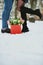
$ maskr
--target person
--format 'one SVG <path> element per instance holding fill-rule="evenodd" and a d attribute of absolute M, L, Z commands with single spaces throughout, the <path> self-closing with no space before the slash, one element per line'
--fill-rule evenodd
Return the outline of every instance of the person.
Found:
<path fill-rule="evenodd" d="M 24 21 L 22 32 L 28 32 L 29 30 L 27 26 L 27 21 L 26 23 L 27 20 L 26 13 L 39 16 L 41 20 L 41 18 L 42 16 L 39 10 L 34 10 L 31 8 L 25 7 L 25 3 L 27 3 L 26 0 L 18 0 L 17 7 L 17 9 L 21 12 L 21 16 L 22 18 L 25 22 Z"/>
<path fill-rule="evenodd" d="M 4 0 L 4 10 L 2 14 L 2 27 L 1 32 L 4 33 L 10 33 L 10 29 L 8 27 L 7 20 L 9 20 L 10 13 L 12 8 L 13 2 L 15 0 Z"/>

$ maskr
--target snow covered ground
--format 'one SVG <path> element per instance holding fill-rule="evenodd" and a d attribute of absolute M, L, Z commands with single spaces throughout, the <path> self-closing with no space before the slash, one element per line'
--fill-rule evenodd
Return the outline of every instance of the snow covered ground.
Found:
<path fill-rule="evenodd" d="M 41 22 L 37 21 L 34 23 L 27 22 L 28 28 L 31 30 L 29 32 L 20 34 L 14 34 L 16 35 L 12 34 L 13 35 L 5 33 L 3 34 L 0 32 L 0 65 L 43 65 L 43 21 L 39 21 Z M 0 29 L 1 31 L 1 19 L 0 21 Z"/>

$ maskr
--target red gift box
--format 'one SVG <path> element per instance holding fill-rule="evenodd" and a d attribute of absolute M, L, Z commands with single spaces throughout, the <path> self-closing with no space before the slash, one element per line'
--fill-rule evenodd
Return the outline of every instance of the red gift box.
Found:
<path fill-rule="evenodd" d="M 22 32 L 21 27 L 21 25 L 11 25 L 11 30 L 10 28 L 11 34 L 20 34 Z"/>

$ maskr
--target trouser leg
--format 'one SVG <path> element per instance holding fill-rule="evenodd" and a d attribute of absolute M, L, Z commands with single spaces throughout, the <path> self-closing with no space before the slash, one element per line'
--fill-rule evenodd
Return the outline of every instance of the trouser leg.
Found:
<path fill-rule="evenodd" d="M 12 10 L 13 1 L 15 0 L 4 0 L 4 10 L 2 14 L 2 28 L 8 28 L 7 20 L 9 19 L 11 8 Z"/>
<path fill-rule="evenodd" d="M 25 6 L 21 7 L 21 15 L 22 19 L 26 20 L 25 21 L 23 25 L 27 25 L 26 19 L 27 21 L 26 13 L 30 14 L 34 14 L 34 10 L 30 9 L 32 8 L 23 7 Z"/>
<path fill-rule="evenodd" d="M 28 32 L 29 30 L 27 26 L 27 20 L 26 13 L 23 7 L 21 10 L 21 16 L 24 21 L 22 32 Z"/>
<path fill-rule="evenodd" d="M 21 12 L 21 16 L 24 21 L 24 25 L 23 23 L 24 26 L 27 25 L 26 20 L 27 20 L 26 13 L 22 11 Z"/>
<path fill-rule="evenodd" d="M 25 12 L 26 13 L 39 16 L 41 20 L 41 18 L 42 16 L 39 9 L 34 10 L 30 8 L 24 7 L 24 6 L 20 9 L 23 10 L 23 14 Z"/>

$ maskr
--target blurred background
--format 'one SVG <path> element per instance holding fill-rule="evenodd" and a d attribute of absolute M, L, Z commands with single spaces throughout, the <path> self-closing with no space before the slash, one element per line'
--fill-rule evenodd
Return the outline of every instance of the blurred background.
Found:
<path fill-rule="evenodd" d="M 36 1 L 32 0 L 28 0 L 28 2 L 25 6 L 29 5 L 27 6 L 30 8 L 31 6 L 32 9 L 39 8 L 42 15 L 43 15 L 43 0 L 34 0 Z M 3 8 L 4 2 L 4 0 L 0 0 L 0 20 L 2 17 L 2 13 L 4 6 Z M 15 14 L 14 15 L 15 11 L 15 0 L 14 1 L 13 6 L 11 11 L 10 16 L 11 17 L 13 18 Z M 34 1 L 34 2 L 33 3 L 33 1 Z"/>

